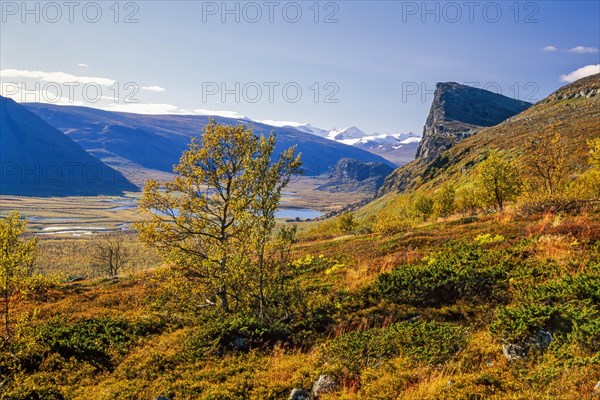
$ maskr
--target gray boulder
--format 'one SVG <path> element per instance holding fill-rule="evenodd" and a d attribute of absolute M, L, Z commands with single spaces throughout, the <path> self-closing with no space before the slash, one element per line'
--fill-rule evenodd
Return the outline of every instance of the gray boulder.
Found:
<path fill-rule="evenodd" d="M 508 361 L 512 361 L 525 358 L 527 352 L 525 347 L 517 344 L 506 343 L 508 344 L 502 344 L 502 348 L 503 354 Z"/>
<path fill-rule="evenodd" d="M 233 341 L 233 346 L 236 350 L 241 351 L 247 351 L 249 348 L 249 344 L 247 339 L 240 337 L 236 337 Z"/>
<path fill-rule="evenodd" d="M 313 383 L 312 390 L 312 394 L 314 398 L 318 398 L 321 394 L 328 393 L 333 391 L 338 387 L 337 383 L 332 376 L 328 375 L 320 375 L 318 379 Z"/>
<path fill-rule="evenodd" d="M 548 347 L 552 341 L 552 336 L 549 331 L 542 330 L 538 330 L 531 340 L 532 345 L 536 347 L 538 349 L 544 349 Z"/>
<path fill-rule="evenodd" d="M 294 388 L 291 392 L 289 398 L 288 396 L 288 400 L 310 400 L 311 398 L 310 393 L 307 391 L 303 389 L 299 388 Z"/>
<path fill-rule="evenodd" d="M 594 395 L 599 396 L 600 396 L 600 381 L 598 381 L 598 383 L 594 386 L 593 393 Z"/>
<path fill-rule="evenodd" d="M 539 329 L 525 344 L 506 343 L 502 345 L 503 354 L 508 361 L 511 361 L 525 358 L 529 349 L 533 347 L 538 350 L 542 350 L 548 347 L 552 341 L 552 336 L 550 332 Z"/>

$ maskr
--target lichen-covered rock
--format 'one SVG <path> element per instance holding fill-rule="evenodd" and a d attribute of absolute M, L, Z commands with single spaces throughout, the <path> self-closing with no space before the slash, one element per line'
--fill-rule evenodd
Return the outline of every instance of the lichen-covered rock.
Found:
<path fill-rule="evenodd" d="M 552 341 L 552 336 L 550 332 L 540 329 L 535 334 L 522 344 L 512 343 L 506 343 L 502 345 L 502 350 L 505 357 L 508 361 L 525 358 L 529 349 L 534 348 L 538 350 L 542 350 L 548 347 Z"/>
<path fill-rule="evenodd" d="M 312 395 L 317 399 L 321 394 L 328 393 L 333 391 L 338 387 L 337 383 L 333 377 L 329 375 L 320 375 L 318 379 L 313 384 L 312 391 Z"/>
<path fill-rule="evenodd" d="M 310 400 L 311 397 L 309 392 L 301 388 L 294 388 L 291 392 L 289 398 L 288 396 L 288 400 Z"/>
<path fill-rule="evenodd" d="M 549 331 L 542 330 L 538 330 L 532 338 L 530 343 L 538 349 L 544 349 L 548 347 L 552 341 L 552 336 Z"/>
<path fill-rule="evenodd" d="M 502 345 L 502 350 L 505 357 L 508 361 L 512 361 L 525 358 L 527 352 L 525 347 L 520 345 L 516 344 L 507 343 Z"/>
<path fill-rule="evenodd" d="M 234 348 L 239 351 L 247 351 L 249 348 L 249 344 L 247 339 L 242 337 L 235 337 L 232 343 Z"/>

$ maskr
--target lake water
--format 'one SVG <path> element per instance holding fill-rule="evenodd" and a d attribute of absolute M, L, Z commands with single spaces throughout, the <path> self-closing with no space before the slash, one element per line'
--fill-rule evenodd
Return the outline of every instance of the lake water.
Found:
<path fill-rule="evenodd" d="M 299 208 L 283 208 L 275 212 L 276 218 L 289 219 L 293 219 L 297 218 L 304 219 L 310 219 L 319 217 L 324 214 L 316 210 L 311 209 Z"/>

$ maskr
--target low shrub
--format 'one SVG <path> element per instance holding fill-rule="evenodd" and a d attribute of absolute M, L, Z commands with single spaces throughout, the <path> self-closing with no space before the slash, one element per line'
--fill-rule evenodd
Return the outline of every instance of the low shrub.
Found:
<path fill-rule="evenodd" d="M 48 291 L 56 287 L 65 280 L 62 276 L 56 275 L 33 274 L 22 281 L 19 290 L 21 294 L 30 299 L 34 299 L 40 301 L 44 299 Z"/>
<path fill-rule="evenodd" d="M 342 335 L 326 343 L 323 352 L 324 360 L 333 371 L 345 379 L 356 379 L 364 368 L 380 366 L 384 362 L 395 356 L 404 355 L 419 363 L 434 365 L 446 362 L 466 344 L 466 333 L 464 329 L 455 325 L 433 321 L 425 322 L 414 322 L 406 321 L 393 324 L 387 327 L 353 332 Z"/>
<path fill-rule="evenodd" d="M 503 342 L 526 343 L 540 330 L 546 330 L 552 334 L 555 341 L 564 344 L 574 344 L 596 353 L 600 353 L 600 276 L 596 268 L 591 267 L 590 271 L 523 288 L 517 293 L 513 304 L 499 308 L 495 319 L 490 326 L 490 332 Z"/>
<path fill-rule="evenodd" d="M 451 244 L 441 251 L 430 255 L 419 264 L 400 266 L 388 273 L 381 274 L 375 283 L 376 289 L 383 298 L 395 303 L 403 303 L 421 306 L 436 306 L 452 304 L 461 299 L 486 302 L 492 298 L 499 299 L 505 294 L 507 286 L 507 279 L 510 266 L 503 261 L 498 252 L 485 252 L 480 246 L 463 242 Z"/>
<path fill-rule="evenodd" d="M 504 236 L 496 234 L 497 235 L 492 236 L 492 235 L 488 233 L 486 234 L 481 234 L 474 238 L 474 242 L 479 244 L 481 245 L 499 243 L 503 242 L 505 240 Z"/>
<path fill-rule="evenodd" d="M 304 257 L 292 261 L 292 265 L 294 269 L 301 273 L 326 271 L 338 269 L 343 267 L 345 265 L 332 258 L 325 257 L 324 255 L 314 256 L 309 254 Z"/>
<path fill-rule="evenodd" d="M 36 326 L 34 332 L 34 337 L 37 344 L 47 347 L 50 352 L 57 353 L 67 359 L 72 357 L 88 362 L 97 368 L 109 370 L 114 366 L 114 359 L 118 356 L 125 354 L 130 344 L 138 338 L 160 331 L 160 324 L 155 321 L 145 321 L 131 322 L 121 318 L 95 317 L 83 319 L 73 323 L 67 322 L 63 319 L 49 322 Z"/>
<path fill-rule="evenodd" d="M 291 334 L 290 326 L 282 323 L 262 321 L 256 318 L 237 315 L 232 315 L 227 317 L 219 316 L 208 318 L 191 332 L 188 344 L 192 353 L 198 358 L 216 354 L 224 354 L 228 352 L 246 352 L 253 349 L 262 349 L 273 346 L 277 343 L 289 341 Z"/>
<path fill-rule="evenodd" d="M 337 219 L 340 231 L 345 234 L 351 234 L 357 229 L 358 223 L 355 218 L 353 213 L 349 212 L 345 212 L 340 215 Z"/>

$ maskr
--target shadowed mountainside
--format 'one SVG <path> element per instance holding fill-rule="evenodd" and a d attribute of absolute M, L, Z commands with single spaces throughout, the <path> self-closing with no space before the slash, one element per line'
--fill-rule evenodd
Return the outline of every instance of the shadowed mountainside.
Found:
<path fill-rule="evenodd" d="M 344 158 L 340 160 L 332 170 L 331 174 L 329 175 L 325 184 L 319 187 L 319 190 L 323 190 L 335 192 L 353 192 L 358 191 L 372 193 L 376 193 L 377 189 L 383 184 L 385 177 L 389 175 L 394 169 L 388 165 L 383 163 L 356 161 L 358 160 Z"/>
<path fill-rule="evenodd" d="M 24 106 L 58 129 L 62 131 L 88 151 L 110 165 L 116 166 L 126 163 L 133 163 L 142 168 L 170 173 L 193 136 L 201 135 L 203 128 L 211 117 L 219 123 L 228 125 L 249 124 L 254 126 L 255 133 L 266 135 L 273 131 L 277 133 L 277 144 L 276 153 L 295 145 L 301 154 L 306 175 L 320 175 L 326 172 L 342 158 L 346 157 L 364 161 L 382 162 L 392 165 L 389 161 L 363 150 L 302 132 L 292 127 L 274 127 L 259 123 L 238 119 L 192 115 L 147 115 L 105 111 L 93 108 L 29 103 Z"/>
<path fill-rule="evenodd" d="M 119 172 L 108 166 L 89 153 L 67 136 L 47 123 L 30 111 L 8 98 L 0 97 L 0 155 L 2 170 L 0 185 L 0 194 L 7 195 L 47 196 L 119 195 L 126 191 L 138 191 L 137 187 L 130 182 Z"/>

